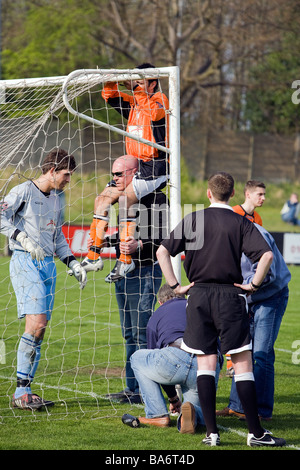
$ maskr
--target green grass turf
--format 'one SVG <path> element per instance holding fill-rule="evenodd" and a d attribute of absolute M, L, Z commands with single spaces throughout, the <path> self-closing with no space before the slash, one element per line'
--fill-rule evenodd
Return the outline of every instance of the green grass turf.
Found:
<path fill-rule="evenodd" d="M 181 451 L 209 450 L 201 442 L 205 432 L 201 430 L 194 435 L 181 435 L 176 428 L 176 418 L 172 417 L 172 426 L 167 429 L 158 429 L 145 426 L 135 429 L 125 426 L 121 420 L 122 413 L 130 413 L 136 416 L 144 415 L 143 405 L 121 405 L 105 399 L 106 392 L 115 392 L 124 388 L 124 350 L 113 286 L 105 283 L 104 278 L 111 266 L 107 260 L 103 272 L 88 275 L 90 281 L 82 292 L 73 277 L 67 276 L 65 266 L 57 261 L 58 274 L 55 305 L 52 319 L 47 328 L 42 350 L 42 356 L 33 391 L 55 401 L 55 406 L 48 411 L 30 412 L 10 409 L 10 400 L 15 388 L 16 352 L 19 336 L 23 333 L 24 323 L 16 320 L 16 303 L 9 277 L 9 258 L 2 257 L 0 277 L 0 338 L 5 342 L 6 356 L 1 358 L 0 373 L 0 450 L 129 450 L 170 451 L 177 454 Z M 276 386 L 274 418 L 264 425 L 275 434 L 287 440 L 288 450 L 300 449 L 300 402 L 299 397 L 300 357 L 294 343 L 300 340 L 300 330 L 298 313 L 299 299 L 300 267 L 291 266 L 290 300 L 282 324 L 276 346 Z M 247 424 L 235 418 L 218 418 L 222 445 L 216 450 L 246 450 Z M 231 380 L 225 376 L 225 368 L 220 376 L 217 398 L 217 408 L 221 409 L 228 404 Z M 184 272 L 181 281 L 185 282 Z"/>

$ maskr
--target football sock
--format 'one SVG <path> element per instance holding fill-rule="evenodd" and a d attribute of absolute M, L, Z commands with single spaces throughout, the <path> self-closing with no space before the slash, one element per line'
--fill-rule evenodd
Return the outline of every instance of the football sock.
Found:
<path fill-rule="evenodd" d="M 224 355 L 226 356 L 227 365 L 227 369 L 230 369 L 232 366 L 233 368 L 233 365 L 231 359 L 231 355 L 229 354 Z"/>
<path fill-rule="evenodd" d="M 130 236 L 134 237 L 136 228 L 136 218 L 125 218 L 120 220 L 119 228 L 120 232 L 120 241 L 123 242 Z M 130 254 L 125 254 L 121 253 L 119 259 L 122 262 L 126 264 L 130 264 L 132 260 L 132 258 Z"/>
<path fill-rule="evenodd" d="M 34 378 L 40 360 L 41 354 L 41 348 L 42 340 L 38 340 L 33 336 L 25 332 L 21 337 L 17 353 L 17 387 L 15 393 L 16 399 L 26 393 L 31 393 L 30 384 Z"/>
<path fill-rule="evenodd" d="M 218 433 L 218 430 L 216 422 L 216 396 L 215 375 L 214 371 L 198 370 L 197 373 L 197 382 L 198 394 L 201 407 L 206 427 L 207 436 L 212 433 Z"/>
<path fill-rule="evenodd" d="M 247 373 L 235 375 L 236 388 L 245 413 L 248 426 L 249 432 L 254 434 L 255 437 L 259 438 L 264 434 L 264 430 L 261 426 L 258 415 L 255 384 L 254 377 L 252 371 Z"/>
<path fill-rule="evenodd" d="M 101 248 L 103 244 L 106 232 L 108 227 L 109 217 L 94 215 L 92 223 L 90 227 L 90 236 L 94 241 L 93 245 L 90 248 L 87 255 L 88 259 L 95 261 L 99 258 L 100 254 Z"/>

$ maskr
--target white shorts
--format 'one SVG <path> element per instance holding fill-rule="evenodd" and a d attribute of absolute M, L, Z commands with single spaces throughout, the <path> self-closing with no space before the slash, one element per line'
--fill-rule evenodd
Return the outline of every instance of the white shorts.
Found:
<path fill-rule="evenodd" d="M 56 278 L 56 266 L 53 257 L 47 257 L 42 261 L 38 262 L 32 259 L 30 253 L 16 250 L 12 254 L 10 265 L 10 274 L 11 280 L 15 293 L 17 301 L 18 318 L 22 318 L 28 314 L 46 314 L 48 320 L 50 320 L 54 302 Z"/>
<path fill-rule="evenodd" d="M 145 196 L 153 192 L 162 185 L 162 184 L 167 182 L 167 176 L 160 176 L 156 178 L 147 180 L 143 179 L 141 179 L 135 175 L 133 176 L 132 183 L 134 191 L 134 192 L 138 200 L 142 199 Z"/>

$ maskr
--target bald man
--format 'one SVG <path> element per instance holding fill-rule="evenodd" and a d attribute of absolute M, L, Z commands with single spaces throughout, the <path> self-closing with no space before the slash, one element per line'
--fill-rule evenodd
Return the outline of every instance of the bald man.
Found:
<path fill-rule="evenodd" d="M 116 282 L 127 274 L 135 269 L 135 264 L 128 249 L 122 251 L 122 246 L 129 237 L 134 238 L 134 234 L 136 230 L 136 222 L 135 211 L 132 207 L 144 197 L 165 185 L 165 179 L 158 178 L 149 180 L 141 178 L 138 171 L 139 165 L 139 160 L 135 157 L 131 155 L 123 155 L 114 162 L 112 169 L 113 180 L 107 186 L 104 190 L 95 200 L 93 221 L 91 225 L 91 238 L 93 238 L 94 242 L 82 264 L 86 271 L 97 271 L 103 269 L 103 262 L 100 256 L 105 240 L 105 234 L 107 230 L 109 222 L 109 210 L 112 205 L 119 201 L 119 224 L 120 248 L 120 256 L 113 270 L 106 279 L 107 282 Z"/>
<path fill-rule="evenodd" d="M 130 185 L 135 174 L 138 168 L 138 159 L 130 155 L 123 155 L 113 162 L 112 171 L 113 180 L 110 181 L 100 195 L 97 196 L 94 203 L 94 217 L 90 229 L 90 236 L 94 243 L 89 248 L 88 254 L 81 264 L 87 272 L 92 271 L 103 270 L 103 262 L 100 255 L 104 242 L 105 233 L 107 229 L 109 220 L 109 208 L 116 203 L 124 194 L 125 189 Z"/>
<path fill-rule="evenodd" d="M 147 347 L 146 329 L 149 319 L 152 315 L 155 307 L 157 293 L 162 281 L 162 273 L 156 257 L 156 252 L 161 242 L 167 236 L 168 204 L 166 196 L 161 190 L 156 190 L 145 196 L 131 209 L 135 211 L 136 219 L 136 230 L 134 234 L 128 235 L 123 242 L 117 233 L 115 244 L 117 259 L 123 254 L 131 256 L 134 264 L 134 269 L 119 279 L 111 281 L 110 277 L 115 274 L 115 268 L 105 278 L 105 282 L 114 282 L 116 295 L 119 311 L 122 334 L 125 341 L 126 355 L 126 388 L 120 392 L 111 393 L 107 396 L 114 401 L 140 403 L 139 387 L 130 363 L 130 357 L 136 350 Z M 126 193 L 135 175 L 135 165 L 138 160 L 126 155 L 115 160 L 113 167 L 113 179 L 104 190 L 96 202 L 96 206 L 106 210 L 108 201 L 117 201 L 122 194 Z M 101 261 L 101 257 L 95 261 L 86 259 L 82 263 L 89 263 L 87 267 L 94 266 Z M 90 233 L 93 240 L 88 243 L 95 245 L 94 237 L 98 236 L 96 229 Z"/>

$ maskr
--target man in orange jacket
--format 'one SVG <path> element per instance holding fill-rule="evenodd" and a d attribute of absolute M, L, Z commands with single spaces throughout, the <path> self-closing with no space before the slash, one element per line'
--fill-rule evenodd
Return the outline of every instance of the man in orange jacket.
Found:
<path fill-rule="evenodd" d="M 120 239 L 121 243 L 134 234 L 135 230 L 135 215 L 133 210 L 131 214 L 130 208 L 144 196 L 166 185 L 168 170 L 168 164 L 167 153 L 126 136 L 126 153 L 138 159 L 138 170 L 122 195 L 102 192 L 95 200 L 94 216 L 90 231 L 96 232 L 97 236 L 95 244 L 90 247 L 88 254 L 82 263 L 87 271 L 94 271 L 104 268 L 100 255 L 109 220 L 109 207 L 119 201 Z M 116 109 L 127 121 L 127 132 L 154 143 L 168 147 L 168 115 L 169 103 L 167 98 L 161 91 L 157 91 L 159 83 L 157 78 L 152 79 L 144 79 L 124 82 L 125 87 L 132 91 L 132 95 L 119 91 L 117 83 L 113 82 L 106 83 L 101 94 L 106 102 Z M 121 254 L 113 270 L 106 278 L 106 282 L 115 282 L 133 270 L 135 266 L 130 254 Z M 141 64 L 137 69 L 154 68 L 151 64 Z"/>

